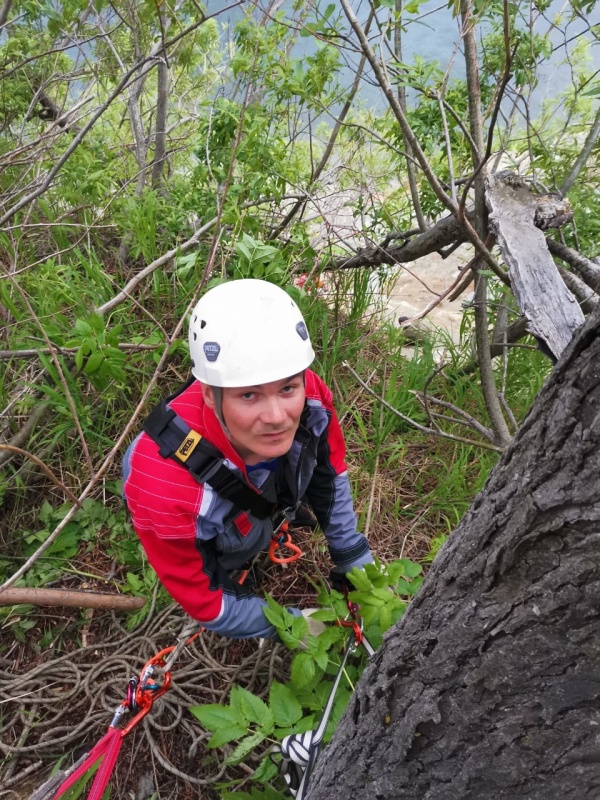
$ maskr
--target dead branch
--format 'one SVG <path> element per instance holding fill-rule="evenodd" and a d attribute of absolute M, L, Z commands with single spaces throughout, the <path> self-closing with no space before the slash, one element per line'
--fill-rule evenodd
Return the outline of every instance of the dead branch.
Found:
<path fill-rule="evenodd" d="M 494 443 L 494 432 L 489 428 L 483 425 L 471 415 L 458 407 L 450 403 L 431 396 L 423 392 L 414 392 L 415 395 L 429 414 L 436 416 L 440 419 L 469 427 L 474 429 L 488 440 Z M 450 418 L 441 414 L 435 415 L 435 412 L 430 412 L 427 406 L 430 403 L 448 410 L 457 415 L 456 418 Z"/>
<path fill-rule="evenodd" d="M 8 606 L 22 604 L 31 604 L 41 606 L 102 609 L 110 609 L 124 611 L 132 611 L 141 609 L 146 603 L 145 598 L 109 593 L 104 593 L 59 589 L 52 589 L 21 587 L 17 588 L 0 589 L 0 606 Z"/>
<path fill-rule="evenodd" d="M 559 258 L 566 263 L 574 270 L 578 273 L 585 283 L 593 290 L 597 292 L 600 290 L 600 267 L 591 260 L 587 258 L 578 252 L 551 237 L 546 237 L 546 244 L 551 254 Z"/>
<path fill-rule="evenodd" d="M 40 401 L 32 410 L 27 420 L 10 440 L 0 447 L 4 452 L 0 452 L 0 467 L 13 457 L 9 448 L 14 448 L 18 449 L 27 442 L 32 434 L 48 412 L 48 406 Z"/>
<path fill-rule="evenodd" d="M 488 176 L 486 198 L 490 214 L 490 223 L 509 269 L 512 287 L 521 311 L 529 320 L 529 330 L 542 340 L 556 357 L 560 355 L 571 339 L 574 332 L 584 321 L 584 316 L 576 299 L 565 285 L 549 252 L 545 238 L 535 223 L 536 216 L 546 226 L 565 216 L 564 201 L 558 197 L 558 210 L 551 197 L 544 198 L 544 203 L 530 191 L 522 179 L 509 173 Z M 546 209 L 540 214 L 541 206 Z"/>
<path fill-rule="evenodd" d="M 51 354 L 50 349 L 44 347 L 36 349 L 8 350 L 0 350 L 0 360 L 10 360 L 14 358 L 36 358 L 40 355 L 46 355 Z M 160 345 L 147 345 L 141 344 L 119 343 L 116 348 L 125 352 L 155 351 Z M 55 346 L 56 351 L 64 355 L 73 355 L 80 349 L 77 347 L 65 347 Z"/>
<path fill-rule="evenodd" d="M 411 145 L 402 130 L 402 135 L 406 156 L 405 160 L 410 193 L 413 207 L 420 231 L 425 231 L 429 227 L 422 211 Z M 394 55 L 399 63 L 403 63 L 402 44 L 402 0 L 396 0 L 395 7 L 397 18 L 394 27 Z M 405 115 L 407 115 L 407 108 L 406 87 L 401 80 L 397 87 L 398 101 Z M 450 153 L 449 160 L 450 173 L 452 176 L 452 160 Z"/>
<path fill-rule="evenodd" d="M 575 274 L 567 270 L 561 266 L 557 265 L 558 271 L 568 289 L 570 290 L 580 303 L 581 309 L 584 314 L 589 314 L 597 307 L 600 302 L 600 296 L 596 293 L 580 278 Z"/>
<path fill-rule="evenodd" d="M 492 427 L 496 435 L 498 444 L 506 446 L 513 440 L 503 414 L 499 399 L 493 371 L 488 330 L 487 305 L 487 279 L 484 274 L 478 273 L 475 279 L 475 293 L 474 293 L 476 344 L 477 359 L 486 407 Z"/>
<path fill-rule="evenodd" d="M 4 0 L 4 1 L 0 10 L 0 30 L 6 25 L 8 16 L 13 2 L 13 0 Z"/>
<path fill-rule="evenodd" d="M 325 266 L 323 270 L 353 269 L 363 267 L 372 267 L 384 264 L 392 265 L 412 261 L 451 245 L 456 242 L 462 243 L 466 241 L 466 236 L 460 224 L 454 216 L 450 215 L 443 218 L 428 230 L 406 241 L 402 245 L 393 247 L 386 247 L 376 244 L 366 248 L 359 248 L 354 256 L 338 256 L 334 258 Z"/>

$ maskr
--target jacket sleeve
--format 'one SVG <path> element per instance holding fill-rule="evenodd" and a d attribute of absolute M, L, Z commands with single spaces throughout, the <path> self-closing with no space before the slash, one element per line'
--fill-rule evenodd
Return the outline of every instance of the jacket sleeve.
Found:
<path fill-rule="evenodd" d="M 345 460 L 345 445 L 339 423 L 334 409 L 330 408 L 328 413 L 330 417 L 328 426 L 319 439 L 316 464 L 306 495 L 327 539 L 331 557 L 336 571 L 345 572 L 374 560 L 366 538 L 357 531 L 357 524 Z"/>
<path fill-rule="evenodd" d="M 144 471 L 143 455 L 136 461 L 132 456 L 140 437 L 128 449 L 124 461 L 124 495 L 131 514 L 133 525 L 151 564 L 168 593 L 193 618 L 199 621 L 205 628 L 233 638 L 277 638 L 276 630 L 267 620 L 263 612 L 266 603 L 253 594 L 249 588 L 233 583 L 226 572 L 219 569 L 212 541 L 200 541 L 198 527 L 204 521 L 197 516 L 198 507 L 195 502 L 187 506 L 171 502 L 169 489 L 157 482 L 156 476 L 148 476 Z M 205 534 L 210 537 L 211 533 L 208 529 Z M 156 500 L 162 494 L 161 503 Z"/>
<path fill-rule="evenodd" d="M 206 543 L 199 549 L 194 538 L 160 538 L 152 532 L 145 531 L 138 534 L 150 562 L 167 591 L 189 616 L 199 621 L 204 628 L 232 638 L 277 638 L 276 630 L 267 620 L 262 611 L 268 604 L 247 590 L 233 583 L 227 576 L 219 575 L 221 585 L 212 585 L 201 550 L 208 550 Z"/>

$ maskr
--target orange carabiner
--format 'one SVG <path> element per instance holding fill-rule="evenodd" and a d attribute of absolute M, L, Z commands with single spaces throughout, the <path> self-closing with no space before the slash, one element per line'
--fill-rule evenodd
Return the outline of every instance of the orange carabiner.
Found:
<path fill-rule="evenodd" d="M 336 624 L 342 627 L 348 628 L 352 628 L 355 638 L 355 642 L 357 646 L 361 644 L 363 640 L 363 634 L 361 626 L 357 620 L 353 619 L 347 620 L 338 620 Z"/>
<path fill-rule="evenodd" d="M 149 713 L 155 700 L 165 694 L 168 690 L 171 684 L 171 671 L 166 671 L 162 677 L 162 684 L 149 684 L 148 680 L 151 678 L 153 667 L 163 667 L 165 664 L 164 656 L 176 649 L 172 646 L 162 650 L 147 662 L 141 672 L 139 683 L 135 690 L 135 705 L 139 710 L 135 715 L 121 731 L 121 738 L 125 738 L 138 723 Z"/>
<path fill-rule="evenodd" d="M 283 522 L 279 529 L 279 533 L 275 533 L 271 541 L 269 549 L 269 557 L 274 563 L 281 564 L 285 564 L 293 562 L 299 559 L 303 554 L 299 547 L 293 543 L 292 539 L 288 531 L 288 527 L 287 522 Z M 290 551 L 292 555 L 285 557 L 277 555 L 277 548 L 285 548 Z"/>

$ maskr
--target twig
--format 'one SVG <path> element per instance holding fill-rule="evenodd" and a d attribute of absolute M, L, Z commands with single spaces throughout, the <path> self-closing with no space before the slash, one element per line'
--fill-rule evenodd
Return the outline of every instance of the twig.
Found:
<path fill-rule="evenodd" d="M 485 442 L 480 442 L 433 429 L 420 424 L 400 412 L 383 399 L 366 384 L 349 364 L 345 360 L 342 364 L 354 377 L 367 392 L 394 414 L 411 426 L 425 433 L 442 437 L 447 439 L 498 452 L 503 452 L 504 448 L 496 445 Z"/>
<path fill-rule="evenodd" d="M 462 419 L 452 419 L 451 421 L 458 424 L 462 424 L 477 430 L 480 434 L 493 443 L 496 441 L 494 433 L 491 429 L 483 425 L 474 417 L 458 407 L 448 402 L 425 394 L 425 392 L 414 392 L 415 396 L 426 405 L 426 402 L 434 404 L 447 409 L 458 415 Z M 438 415 L 442 419 L 446 418 L 442 415 Z"/>
<path fill-rule="evenodd" d="M 51 350 L 47 348 L 37 348 L 39 349 L 7 350 L 0 350 L 0 360 L 9 360 L 13 358 L 30 358 L 51 354 Z M 121 343 L 116 345 L 117 349 L 127 352 L 153 351 L 163 345 L 149 345 L 130 343 Z M 60 353 L 64 355 L 71 355 L 76 353 L 80 347 L 62 347 L 53 343 L 54 348 Z"/>
<path fill-rule="evenodd" d="M 506 446 L 513 440 L 508 428 L 501 409 L 494 378 L 488 332 L 487 305 L 487 278 L 480 272 L 476 277 L 474 298 L 477 357 L 482 388 L 489 417 L 499 444 Z"/>
<path fill-rule="evenodd" d="M 600 108 L 599 108 L 583 147 L 571 169 L 558 190 L 564 195 L 569 192 L 587 161 L 600 134 Z"/>
<path fill-rule="evenodd" d="M 7 451 L 24 457 L 34 462 L 55 485 L 73 502 L 77 502 L 77 498 L 70 489 L 65 486 L 49 467 L 42 462 L 39 458 L 25 450 L 16 446 L 8 444 L 0 444 L 0 451 Z"/>

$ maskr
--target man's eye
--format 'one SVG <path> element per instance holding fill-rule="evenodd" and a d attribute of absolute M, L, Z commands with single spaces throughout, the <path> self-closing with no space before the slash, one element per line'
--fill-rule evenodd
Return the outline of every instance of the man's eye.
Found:
<path fill-rule="evenodd" d="M 242 398 L 246 400 L 249 400 L 253 398 L 254 397 L 254 393 L 252 392 L 247 392 L 243 394 L 242 393 Z"/>

